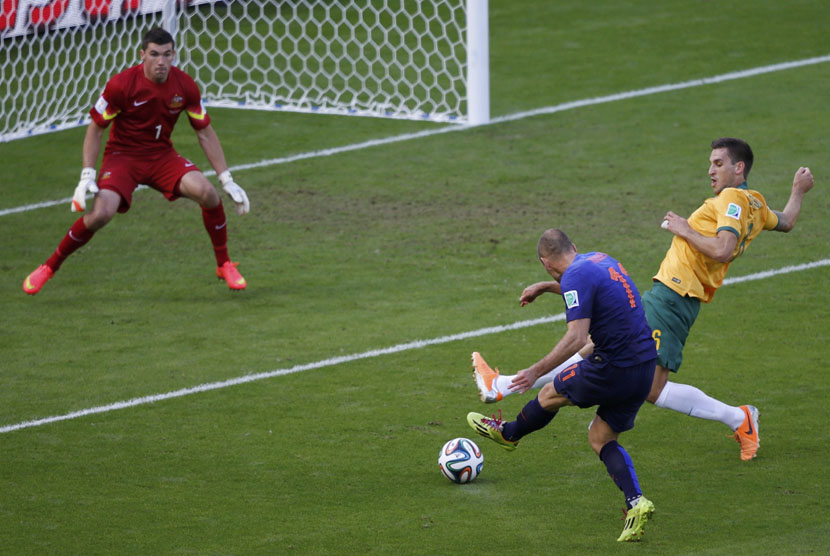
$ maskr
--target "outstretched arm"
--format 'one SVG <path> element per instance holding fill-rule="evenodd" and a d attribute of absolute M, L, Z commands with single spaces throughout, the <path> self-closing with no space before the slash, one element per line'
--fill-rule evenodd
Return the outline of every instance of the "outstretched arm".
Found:
<path fill-rule="evenodd" d="M 101 145 L 103 135 L 106 128 L 100 126 L 92 121 L 87 128 L 83 144 L 82 157 L 82 167 L 95 169 Z"/>
<path fill-rule="evenodd" d="M 88 193 L 98 193 L 98 189 L 96 181 L 96 172 L 95 168 L 100 150 L 101 142 L 104 132 L 106 128 L 100 126 L 93 121 L 89 125 L 86 131 L 82 149 L 82 170 L 80 180 L 75 190 L 70 208 L 71 212 L 83 212 L 86 208 L 86 197 Z"/>
<path fill-rule="evenodd" d="M 219 175 L 228 169 L 224 153 L 218 137 L 211 124 L 204 128 L 197 130 L 196 133 L 199 143 L 207 158 L 217 175 Z"/>
<path fill-rule="evenodd" d="M 549 353 L 539 361 L 531 366 L 518 372 L 510 385 L 511 391 L 524 392 L 531 388 L 538 378 L 550 372 L 555 368 L 563 363 L 585 346 L 588 341 L 591 318 L 586 318 L 569 321 L 566 333 Z"/>
<path fill-rule="evenodd" d="M 250 211 L 250 204 L 247 195 L 243 189 L 235 183 L 228 168 L 223 150 L 217 135 L 211 124 L 203 128 L 195 131 L 201 147 L 218 177 L 222 185 L 223 189 L 231 198 L 235 204 L 237 214 L 244 215 Z"/>
<path fill-rule="evenodd" d="M 797 220 L 800 213 L 803 197 L 814 186 L 814 180 L 810 169 L 806 167 L 801 167 L 796 172 L 793 181 L 793 185 L 789 199 L 783 211 L 774 211 L 779 218 L 779 222 L 775 229 L 776 231 L 787 232 L 791 231 L 795 226 Z"/>
<path fill-rule="evenodd" d="M 540 295 L 547 292 L 552 293 L 561 294 L 561 287 L 557 281 L 548 281 L 532 284 L 524 289 L 520 297 L 520 306 L 522 307 L 532 302 Z"/>

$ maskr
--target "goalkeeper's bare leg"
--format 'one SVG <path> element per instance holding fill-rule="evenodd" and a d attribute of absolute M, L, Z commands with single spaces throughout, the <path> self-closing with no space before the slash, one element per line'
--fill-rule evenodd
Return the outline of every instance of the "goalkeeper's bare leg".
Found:
<path fill-rule="evenodd" d="M 103 190 L 96 194 L 93 209 L 76 220 L 47 261 L 27 276 L 23 283 L 23 291 L 31 296 L 37 294 L 45 283 L 52 278 L 66 259 L 73 253 L 88 242 L 98 230 L 105 226 L 114 216 L 121 202 L 121 197 L 113 191 Z"/>

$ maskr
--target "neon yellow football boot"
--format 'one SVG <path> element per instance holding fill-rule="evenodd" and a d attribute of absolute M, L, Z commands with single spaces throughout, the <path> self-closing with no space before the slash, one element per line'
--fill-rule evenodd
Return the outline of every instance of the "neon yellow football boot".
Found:
<path fill-rule="evenodd" d="M 479 435 L 492 440 L 508 451 L 512 451 L 516 449 L 519 441 L 511 441 L 506 439 L 502 434 L 504 422 L 501 418 L 501 412 L 499 412 L 499 417 L 487 417 L 482 414 L 474 412 L 470 412 L 467 417 L 467 422 Z"/>
<path fill-rule="evenodd" d="M 626 514 L 624 529 L 617 540 L 619 542 L 635 542 L 640 540 L 644 534 L 644 529 L 645 525 L 655 510 L 654 504 L 644 497 L 640 497 L 636 505 L 629 510 Z"/>

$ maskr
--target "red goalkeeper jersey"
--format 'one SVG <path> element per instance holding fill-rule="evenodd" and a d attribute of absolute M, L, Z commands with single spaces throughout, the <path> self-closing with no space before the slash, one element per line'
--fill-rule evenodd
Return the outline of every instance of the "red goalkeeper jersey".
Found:
<path fill-rule="evenodd" d="M 113 124 L 105 149 L 105 154 L 120 152 L 133 155 L 141 155 L 161 152 L 172 148 L 170 136 L 181 112 L 186 112 L 193 128 L 197 130 L 207 127 L 211 121 L 202 104 L 199 88 L 189 75 L 175 67 L 171 67 L 166 82 L 157 84 L 144 76 L 143 67 L 139 64 L 117 74 L 108 81 L 101 96 L 90 111 L 93 121 L 103 127 Z"/>

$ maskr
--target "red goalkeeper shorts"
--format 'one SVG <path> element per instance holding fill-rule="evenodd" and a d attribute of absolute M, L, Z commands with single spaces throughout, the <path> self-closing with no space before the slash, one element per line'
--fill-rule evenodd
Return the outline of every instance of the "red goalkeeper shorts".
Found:
<path fill-rule="evenodd" d="M 159 190 L 170 202 L 180 197 L 179 186 L 182 177 L 187 173 L 200 170 L 194 163 L 178 154 L 175 150 L 171 150 L 155 155 L 134 156 L 123 153 L 113 153 L 104 155 L 97 183 L 100 189 L 112 190 L 122 196 L 118 212 L 124 213 L 128 211 L 131 205 L 133 193 L 140 183 Z"/>

